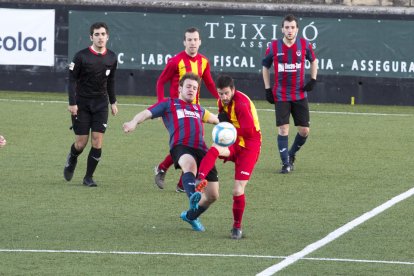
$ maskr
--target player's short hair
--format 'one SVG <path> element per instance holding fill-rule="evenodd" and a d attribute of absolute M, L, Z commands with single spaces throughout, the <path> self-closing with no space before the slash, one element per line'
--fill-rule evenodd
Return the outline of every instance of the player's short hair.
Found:
<path fill-rule="evenodd" d="M 109 29 L 106 23 L 102 22 L 97 22 L 93 23 L 90 27 L 90 35 L 92 36 L 94 32 L 94 30 L 102 28 L 102 27 L 105 28 L 107 34 L 109 34 Z"/>
<path fill-rule="evenodd" d="M 216 88 L 218 89 L 222 89 L 227 87 L 231 87 L 229 88 L 234 89 L 234 82 L 233 78 L 227 75 L 219 75 L 216 81 Z"/>
<path fill-rule="evenodd" d="M 193 33 L 197 32 L 198 33 L 200 38 L 201 38 L 199 29 L 195 27 L 189 27 L 191 28 L 187 28 L 184 33 L 184 42 L 186 39 L 186 33 Z"/>
<path fill-rule="evenodd" d="M 289 14 L 285 16 L 282 22 L 282 29 L 284 26 L 284 22 L 291 22 L 295 21 L 296 23 L 296 27 L 299 27 L 298 19 L 293 15 L 291 14 Z"/>
<path fill-rule="evenodd" d="M 201 80 L 201 78 L 197 75 L 193 73 L 189 72 L 189 73 L 184 74 L 180 80 L 179 82 L 179 86 L 182 87 L 183 87 L 185 80 L 187 80 L 188 79 L 197 81 L 197 82 L 200 86 Z"/>

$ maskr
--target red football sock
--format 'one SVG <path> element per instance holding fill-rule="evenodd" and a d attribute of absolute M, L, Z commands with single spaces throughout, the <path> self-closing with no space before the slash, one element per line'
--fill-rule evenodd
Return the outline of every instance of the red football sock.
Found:
<path fill-rule="evenodd" d="M 245 207 L 245 195 L 243 194 L 244 195 L 234 196 L 233 197 L 233 213 L 234 223 L 232 227 L 241 229 L 242 219 Z"/>
<path fill-rule="evenodd" d="M 215 162 L 219 155 L 219 153 L 217 149 L 213 147 L 211 147 L 206 154 L 202 160 L 199 167 L 198 172 L 198 178 L 201 179 L 205 179 L 208 174 L 215 164 Z"/>
<path fill-rule="evenodd" d="M 170 154 L 168 154 L 165 158 L 158 166 L 158 168 L 162 170 L 167 171 L 172 164 L 173 164 L 173 160 Z"/>

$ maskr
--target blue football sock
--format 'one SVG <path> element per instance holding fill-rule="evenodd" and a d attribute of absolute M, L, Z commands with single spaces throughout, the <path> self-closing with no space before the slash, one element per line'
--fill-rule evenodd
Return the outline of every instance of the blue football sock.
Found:
<path fill-rule="evenodd" d="M 297 133 L 293 144 L 292 145 L 289 151 L 289 156 L 295 156 L 297 151 L 299 151 L 301 147 L 305 144 L 307 137 L 304 137 Z"/>
<path fill-rule="evenodd" d="M 187 172 L 182 175 L 182 180 L 183 186 L 188 197 L 190 198 L 190 197 L 195 191 L 195 175 L 191 172 Z"/>
<path fill-rule="evenodd" d="M 288 164 L 289 157 L 288 150 L 288 136 L 284 136 L 278 135 L 277 140 L 280 157 L 282 161 L 283 164 Z"/>

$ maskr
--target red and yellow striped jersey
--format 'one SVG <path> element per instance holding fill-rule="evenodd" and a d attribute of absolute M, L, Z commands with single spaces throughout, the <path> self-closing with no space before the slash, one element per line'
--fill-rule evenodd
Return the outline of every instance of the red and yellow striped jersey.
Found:
<path fill-rule="evenodd" d="M 198 53 L 196 56 L 192 57 L 188 55 L 184 50 L 175 56 L 169 59 L 166 66 L 158 79 L 156 87 L 157 93 L 157 97 L 158 101 L 162 101 L 164 98 L 164 85 L 168 82 L 170 82 L 170 98 L 178 98 L 178 93 L 179 81 L 185 73 L 191 72 L 199 76 L 204 82 L 207 88 L 212 95 L 217 99 L 219 98 L 214 82 L 211 76 L 209 60 L 203 55 Z M 194 103 L 199 103 L 199 92 L 195 99 Z"/>
<path fill-rule="evenodd" d="M 236 143 L 243 147 L 256 146 L 261 144 L 261 135 L 260 126 L 256 109 L 253 103 L 248 96 L 241 92 L 236 90 L 233 97 L 232 101 L 227 105 L 223 105 L 222 101 L 218 99 L 218 104 L 219 112 L 225 111 L 228 117 L 236 128 L 238 137 L 237 138 Z"/>

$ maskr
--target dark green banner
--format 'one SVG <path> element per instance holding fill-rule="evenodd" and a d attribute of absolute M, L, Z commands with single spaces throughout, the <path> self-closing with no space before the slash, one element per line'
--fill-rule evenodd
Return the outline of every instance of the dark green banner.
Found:
<path fill-rule="evenodd" d="M 99 12 L 69 11 L 69 60 L 79 50 L 90 45 L 89 26 L 95 21 L 105 21 L 110 27 L 110 40 L 107 46 L 118 54 L 119 69 L 163 70 L 168 58 L 184 49 L 183 42 L 184 30 L 190 27 L 200 28 L 202 43 L 199 51 L 210 59 L 212 70 L 219 72 L 236 72 L 261 73 L 261 61 L 264 56 L 267 45 L 270 41 L 282 37 L 281 26 L 282 17 L 258 16 L 233 16 L 186 14 L 174 14 L 123 12 Z M 414 43 L 414 21 L 326 18 L 300 18 L 299 34 L 311 42 L 319 62 L 319 74 L 376 77 L 410 78 L 414 76 L 414 57 L 412 50 Z"/>

